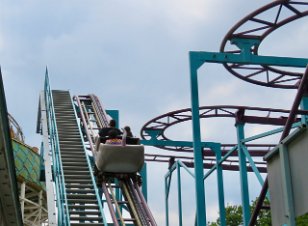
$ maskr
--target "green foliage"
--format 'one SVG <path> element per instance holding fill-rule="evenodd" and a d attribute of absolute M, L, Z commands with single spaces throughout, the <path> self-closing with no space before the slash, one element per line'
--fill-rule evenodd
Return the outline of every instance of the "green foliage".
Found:
<path fill-rule="evenodd" d="M 296 225 L 299 226 L 307 226 L 308 224 L 308 213 L 305 214 L 296 218 Z"/>
<path fill-rule="evenodd" d="M 240 205 L 230 205 L 228 204 L 225 209 L 226 211 L 226 222 L 227 226 L 238 226 L 243 224 L 242 215 L 242 206 Z M 259 214 L 255 226 L 272 226 L 271 221 L 271 214 L 270 210 L 266 210 L 262 209 Z M 308 224 L 308 213 L 296 218 L 296 225 L 299 226 L 307 226 Z M 217 218 L 216 222 L 208 222 L 207 226 L 220 226 L 220 220 L 221 219 Z M 251 208 L 251 213 L 255 208 L 257 201 L 257 199 L 253 201 L 250 210 Z M 269 206 L 270 204 L 269 200 L 265 198 L 263 205 L 264 206 Z"/>
<path fill-rule="evenodd" d="M 235 206 L 227 206 L 226 211 L 226 221 L 227 225 L 233 226 L 237 226 L 242 224 L 242 206 L 238 206 L 234 205 Z"/>
<path fill-rule="evenodd" d="M 271 226 L 271 214 L 270 210 L 266 210 L 262 209 L 261 210 L 258 215 L 257 221 L 255 225 L 258 226 Z M 253 201 L 251 208 L 251 214 L 255 207 L 258 199 L 257 197 L 255 201 Z M 270 206 L 270 203 L 268 199 L 266 198 L 263 203 L 263 206 Z"/>
<path fill-rule="evenodd" d="M 225 209 L 226 211 L 226 224 L 229 226 L 238 226 L 243 224 L 242 213 L 242 206 L 240 205 L 230 205 L 228 204 Z M 271 215 L 269 210 L 261 210 L 257 219 L 256 226 L 271 226 Z M 215 222 L 208 222 L 208 226 L 221 226 L 219 217 Z M 257 200 L 256 198 L 256 200 L 252 202 L 251 209 L 251 213 L 254 210 Z M 268 205 L 269 207 L 269 202 L 266 198 L 263 205 Z"/>

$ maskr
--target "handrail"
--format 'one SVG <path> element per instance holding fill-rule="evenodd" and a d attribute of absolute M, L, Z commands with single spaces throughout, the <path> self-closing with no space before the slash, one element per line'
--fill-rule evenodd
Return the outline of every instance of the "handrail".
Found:
<path fill-rule="evenodd" d="M 98 116 L 100 120 L 100 123 L 104 125 L 106 128 L 108 125 L 108 121 L 107 114 L 103 107 L 102 106 L 101 102 L 100 102 L 98 97 L 96 95 L 92 94 L 91 96 L 90 94 L 90 98 L 91 98 L 95 108 L 98 112 Z"/>
<path fill-rule="evenodd" d="M 49 82 L 48 73 L 47 68 L 46 70 L 45 76 L 44 91 L 45 101 L 47 114 L 48 126 L 49 133 L 52 153 L 53 165 L 53 170 L 55 179 L 56 197 L 56 201 L 58 209 L 58 224 L 66 226 L 66 225 L 70 225 L 69 213 L 67 199 L 64 184 L 65 184 L 62 166 L 62 162 L 61 157 L 59 153 L 60 150 L 59 145 L 59 141 L 56 123 L 53 100 Z"/>

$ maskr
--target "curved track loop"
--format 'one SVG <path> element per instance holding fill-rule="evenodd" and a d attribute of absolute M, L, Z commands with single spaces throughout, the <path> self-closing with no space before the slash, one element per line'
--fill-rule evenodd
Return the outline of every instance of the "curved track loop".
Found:
<path fill-rule="evenodd" d="M 199 117 L 205 119 L 203 118 L 225 117 L 229 118 L 233 118 L 237 121 L 247 123 L 271 125 L 281 126 L 285 125 L 288 116 L 290 112 L 289 110 L 254 107 L 243 106 L 221 105 L 216 106 L 203 106 L 199 108 Z M 167 129 L 180 123 L 192 120 L 192 115 L 191 108 L 187 108 L 179 110 L 170 112 L 157 117 L 151 120 L 144 125 L 141 130 L 141 137 L 146 140 L 152 139 L 151 133 L 156 135 L 155 139 L 160 140 L 170 140 L 165 133 Z M 157 148 L 174 151 L 184 152 L 188 152 L 192 151 L 192 147 L 186 147 L 160 146 Z M 269 144 L 259 144 L 255 146 L 251 145 L 250 147 L 268 150 L 273 145 Z M 308 111 L 298 111 L 297 113 L 301 115 L 308 114 Z M 230 147 L 230 145 L 222 145 L 222 147 Z"/>
<path fill-rule="evenodd" d="M 230 30 L 223 39 L 220 49 L 221 52 L 236 53 L 240 53 L 241 49 L 235 45 L 232 45 L 232 41 L 236 38 L 246 39 L 251 41 L 255 40 L 255 43 L 250 50 L 252 54 L 258 55 L 258 50 L 261 43 L 269 34 L 281 27 L 291 22 L 308 15 L 308 2 L 304 0 L 297 1 L 279 0 L 280 1 L 275 1 L 257 10 L 245 17 L 234 26 Z M 298 83 L 303 73 L 281 70 L 283 69 L 268 66 L 258 65 L 243 65 L 228 63 L 223 64 L 228 71 L 237 77 L 246 81 L 259 85 L 276 88 L 285 88 L 290 89 L 298 87 Z M 273 18 L 272 15 L 276 15 Z"/>

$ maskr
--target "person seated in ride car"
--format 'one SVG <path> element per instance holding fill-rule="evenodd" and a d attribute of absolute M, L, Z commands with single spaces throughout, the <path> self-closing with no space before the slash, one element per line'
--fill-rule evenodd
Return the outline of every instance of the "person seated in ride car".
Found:
<path fill-rule="evenodd" d="M 109 135 L 108 134 L 110 130 L 115 130 L 117 134 L 117 135 L 121 135 L 123 133 L 117 128 L 116 127 L 116 121 L 113 119 L 112 118 L 109 122 L 109 126 L 108 127 L 104 127 L 99 130 L 99 134 L 100 140 L 101 143 L 105 143 L 105 142 L 108 138 Z"/>
<path fill-rule="evenodd" d="M 131 128 L 129 126 L 125 126 L 124 129 L 126 132 L 126 136 L 129 137 L 133 137 L 133 135 L 131 131 Z"/>
<path fill-rule="evenodd" d="M 122 139 L 118 138 L 118 134 L 117 130 L 113 129 L 111 129 L 108 133 L 108 137 L 105 143 L 106 144 L 117 145 L 121 145 L 122 143 Z"/>

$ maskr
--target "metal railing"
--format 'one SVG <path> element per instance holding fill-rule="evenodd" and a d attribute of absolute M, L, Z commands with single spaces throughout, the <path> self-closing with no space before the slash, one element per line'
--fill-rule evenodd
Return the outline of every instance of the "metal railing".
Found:
<path fill-rule="evenodd" d="M 62 226 L 70 225 L 69 213 L 67 199 L 65 189 L 65 184 L 63 172 L 61 156 L 60 154 L 59 141 L 55 115 L 52 94 L 50 88 L 48 74 L 47 70 L 46 70 L 44 86 L 44 93 L 45 99 L 46 109 L 48 124 L 48 129 L 51 149 L 52 153 L 53 169 L 54 178 L 55 182 L 56 196 L 56 202 L 58 210 L 58 225 L 64 225 Z"/>

